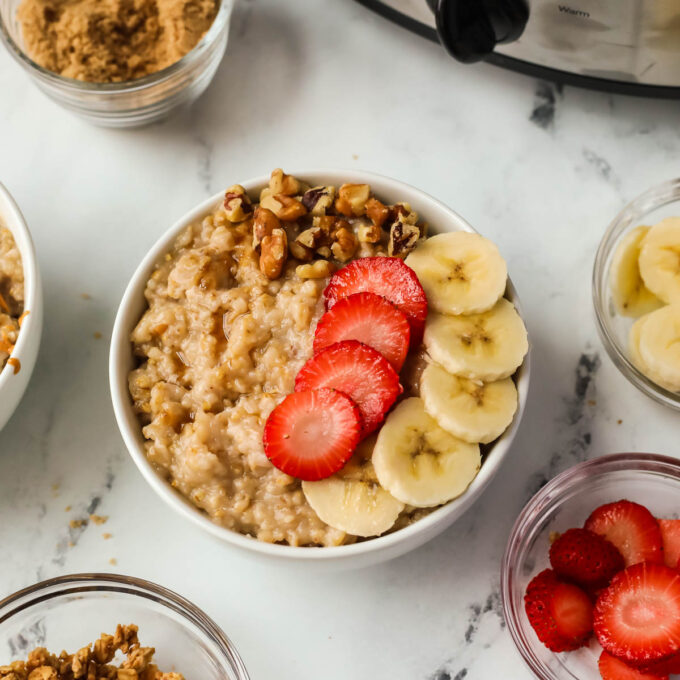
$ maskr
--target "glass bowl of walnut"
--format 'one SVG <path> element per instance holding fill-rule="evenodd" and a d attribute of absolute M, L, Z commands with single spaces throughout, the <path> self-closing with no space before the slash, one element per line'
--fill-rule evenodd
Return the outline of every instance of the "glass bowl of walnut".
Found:
<path fill-rule="evenodd" d="M 58 680 L 85 677 L 125 680 L 182 680 L 186 677 L 207 680 L 248 680 L 248 675 L 240 658 L 230 641 L 216 624 L 193 604 L 173 592 L 152 583 L 135 578 L 108 574 L 81 574 L 50 579 L 15 593 L 0 602 L 0 678 L 6 680 Z"/>

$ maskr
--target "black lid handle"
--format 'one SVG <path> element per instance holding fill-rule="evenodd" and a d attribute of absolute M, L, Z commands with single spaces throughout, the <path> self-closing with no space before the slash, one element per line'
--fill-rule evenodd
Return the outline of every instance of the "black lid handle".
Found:
<path fill-rule="evenodd" d="M 512 42 L 520 37 L 527 23 L 529 16 L 529 8 L 526 0 L 428 0 L 429 4 L 434 7 L 437 29 L 441 42 L 452 56 L 461 62 L 468 63 L 479 61 L 491 53 L 498 43 Z"/>

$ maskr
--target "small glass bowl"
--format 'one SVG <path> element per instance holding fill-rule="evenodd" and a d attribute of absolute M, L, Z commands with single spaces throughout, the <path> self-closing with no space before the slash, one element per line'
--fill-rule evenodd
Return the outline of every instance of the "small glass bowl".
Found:
<path fill-rule="evenodd" d="M 180 60 L 166 68 L 142 78 L 118 83 L 92 83 L 63 77 L 40 66 L 26 54 L 20 24 L 17 18 L 17 9 L 22 0 L 0 0 L 0 38 L 10 53 L 29 74 L 44 93 L 63 107 L 92 123 L 109 127 L 131 127 L 144 125 L 165 117 L 176 107 L 196 100 L 205 90 L 213 78 L 226 49 L 230 16 L 234 0 L 221 0 L 217 15 L 211 27 L 196 46 Z"/>
<path fill-rule="evenodd" d="M 680 460 L 659 455 L 635 453 L 605 456 L 573 466 L 550 481 L 531 499 L 519 516 L 511 532 L 501 567 L 501 595 L 505 619 L 514 642 L 525 662 L 539 680 L 600 680 L 597 663 L 601 649 L 594 638 L 588 646 L 574 652 L 557 654 L 546 648 L 538 639 L 530 625 L 524 609 L 524 595 L 529 581 L 549 565 L 550 534 L 581 526 L 592 511 L 601 504 L 626 499 L 645 505 L 657 517 L 678 517 L 680 495 Z"/>
<path fill-rule="evenodd" d="M 155 647 L 154 663 L 167 672 L 176 671 L 188 678 L 200 678 L 204 680 L 248 680 L 249 676 L 234 646 L 217 625 L 198 608 L 173 592 L 152 583 L 135 578 L 108 574 L 80 574 L 51 579 L 22 590 L 0 601 L 0 665 L 25 658 L 32 649 L 43 646 L 56 654 L 65 649 L 71 653 L 98 639 L 102 631 L 113 634 L 117 624 L 138 624 L 141 645 Z"/>
<path fill-rule="evenodd" d="M 641 372 L 634 364 L 631 358 L 629 348 L 629 331 L 635 319 L 622 316 L 617 312 L 612 299 L 610 280 L 610 268 L 615 251 L 622 238 L 632 229 L 642 224 L 651 226 L 667 217 L 680 216 L 680 179 L 673 179 L 650 189 L 631 201 L 614 219 L 605 233 L 598 249 L 593 270 L 593 301 L 595 309 L 598 331 L 607 352 L 614 363 L 624 376 L 643 393 L 660 403 L 680 411 L 680 394 L 672 392 L 658 385 Z"/>

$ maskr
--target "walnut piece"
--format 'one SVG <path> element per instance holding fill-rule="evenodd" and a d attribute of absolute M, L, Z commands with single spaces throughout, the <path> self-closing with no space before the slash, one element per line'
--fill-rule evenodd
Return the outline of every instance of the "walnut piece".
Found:
<path fill-rule="evenodd" d="M 279 228 L 273 230 L 271 234 L 264 237 L 261 243 L 261 251 L 259 263 L 261 272 L 270 280 L 274 280 L 280 277 L 288 254 L 287 238 L 286 233 L 283 229 Z"/>
<path fill-rule="evenodd" d="M 365 208 L 365 213 L 371 220 L 373 224 L 379 228 L 383 226 L 383 225 L 390 215 L 390 209 L 376 198 L 370 198 L 367 202 Z"/>
<path fill-rule="evenodd" d="M 241 222 L 248 218 L 253 213 L 253 206 L 244 188 L 240 185 L 233 185 L 227 189 L 223 205 L 226 217 L 230 222 L 235 223 Z"/>
<path fill-rule="evenodd" d="M 348 217 L 357 217 L 362 216 L 365 212 L 366 204 L 370 196 L 370 186 L 367 184 L 343 184 L 338 191 L 338 196 L 335 202 L 335 208 L 339 213 Z"/>
<path fill-rule="evenodd" d="M 313 226 L 300 233 L 290 245 L 290 252 L 296 258 L 302 261 L 311 261 L 314 255 L 314 251 L 318 249 L 324 242 L 327 237 L 321 228 L 317 226 Z"/>
<path fill-rule="evenodd" d="M 302 187 L 301 182 L 292 176 L 285 174 L 281 168 L 276 168 L 271 174 L 269 185 L 269 189 L 272 195 L 281 194 L 287 196 L 294 196 L 301 193 Z"/>
<path fill-rule="evenodd" d="M 317 186 L 306 191 L 301 200 L 303 204 L 310 214 L 314 216 L 321 216 L 325 215 L 327 211 L 331 209 L 335 200 L 336 190 L 334 186 Z"/>
<path fill-rule="evenodd" d="M 257 248 L 261 243 L 264 237 L 270 235 L 276 229 L 280 229 L 281 225 L 280 221 L 272 211 L 262 207 L 255 208 L 253 223 L 253 248 Z"/>
<path fill-rule="evenodd" d="M 388 244 L 388 255 L 400 257 L 405 257 L 416 245 L 421 236 L 420 229 L 416 224 L 409 224 L 398 220 L 391 226 Z"/>
<path fill-rule="evenodd" d="M 298 277 L 302 279 L 320 279 L 331 275 L 335 269 L 334 265 L 330 262 L 326 260 L 318 260 L 312 263 L 299 265 L 296 269 L 295 272 Z"/>
<path fill-rule="evenodd" d="M 356 251 L 358 244 L 357 238 L 354 233 L 349 229 L 344 227 L 336 230 L 334 237 L 334 242 L 331 246 L 331 251 L 336 260 L 342 262 L 346 262 L 352 258 Z"/>
<path fill-rule="evenodd" d="M 364 223 L 359 226 L 358 231 L 358 237 L 360 242 L 365 243 L 379 243 L 382 237 L 382 231 L 379 225 L 372 223 Z"/>
<path fill-rule="evenodd" d="M 294 221 L 307 214 L 307 210 L 304 206 L 298 199 L 287 196 L 283 194 L 278 194 L 266 197 L 261 200 L 261 206 L 271 210 L 280 220 L 287 221 Z"/>

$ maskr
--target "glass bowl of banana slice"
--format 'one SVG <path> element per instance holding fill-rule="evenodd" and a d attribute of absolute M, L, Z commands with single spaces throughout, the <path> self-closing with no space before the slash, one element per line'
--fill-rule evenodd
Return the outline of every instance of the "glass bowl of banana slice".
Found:
<path fill-rule="evenodd" d="M 599 334 L 611 359 L 627 379 L 641 391 L 661 404 L 680 410 L 680 179 L 673 179 L 648 190 L 626 205 L 608 227 L 597 252 L 593 273 L 593 297 Z"/>

